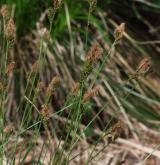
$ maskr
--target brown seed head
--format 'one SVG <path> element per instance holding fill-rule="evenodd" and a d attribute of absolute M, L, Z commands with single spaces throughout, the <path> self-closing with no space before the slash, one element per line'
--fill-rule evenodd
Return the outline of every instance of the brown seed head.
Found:
<path fill-rule="evenodd" d="M 34 73 L 37 71 L 38 67 L 38 61 L 37 61 L 34 63 L 33 64 L 31 67 L 31 71 Z"/>
<path fill-rule="evenodd" d="M 53 0 L 54 11 L 55 10 L 57 10 L 62 6 L 63 0 Z"/>
<path fill-rule="evenodd" d="M 59 76 L 54 76 L 56 77 L 53 77 L 50 83 L 47 88 L 47 93 L 46 91 L 47 95 L 50 95 L 54 90 L 56 86 L 60 83 L 60 79 Z"/>
<path fill-rule="evenodd" d="M 10 134 L 13 130 L 14 129 L 10 126 L 6 126 L 3 130 L 4 133 L 6 134 Z"/>
<path fill-rule="evenodd" d="M 86 102 L 92 97 L 96 96 L 99 92 L 100 89 L 97 85 L 96 87 L 86 92 L 83 97 L 83 101 Z"/>
<path fill-rule="evenodd" d="M 151 68 L 151 64 L 152 66 L 150 58 L 145 58 L 141 60 L 137 68 L 136 72 L 139 74 L 146 75 L 148 72 L 149 74 L 149 72 Z"/>
<path fill-rule="evenodd" d="M 12 73 L 14 68 L 15 68 L 15 62 L 14 61 L 12 62 L 8 65 L 7 65 L 5 73 L 8 77 L 11 73 Z"/>
<path fill-rule="evenodd" d="M 93 12 L 96 7 L 97 3 L 97 0 L 89 0 L 90 6 L 90 12 Z"/>
<path fill-rule="evenodd" d="M 94 46 L 92 46 L 90 51 L 87 53 L 86 58 L 86 59 L 92 63 L 93 64 L 95 64 L 98 60 L 103 52 L 103 51 L 96 42 L 95 44 L 92 45 Z"/>
<path fill-rule="evenodd" d="M 0 10 L 0 14 L 4 17 L 8 17 L 9 15 L 9 11 L 7 5 L 2 5 L 1 9 Z"/>
<path fill-rule="evenodd" d="M 123 36 L 125 31 L 125 23 L 121 23 L 115 30 L 114 32 L 114 36 L 116 40 L 118 40 L 122 39 Z"/>
<path fill-rule="evenodd" d="M 60 80 L 59 76 L 55 76 L 55 78 L 54 76 L 51 82 L 51 85 L 53 86 L 57 86 L 55 85 L 59 84 Z"/>
<path fill-rule="evenodd" d="M 120 136 L 123 132 L 124 128 L 124 124 L 120 121 L 118 121 L 112 128 L 112 134 L 114 138 L 115 139 Z"/>
<path fill-rule="evenodd" d="M 41 111 L 41 113 L 44 118 L 48 118 L 49 116 L 49 108 L 45 105 L 43 105 Z"/>
<path fill-rule="evenodd" d="M 15 36 L 15 33 L 16 29 L 15 24 L 12 18 L 10 18 L 7 23 L 6 25 L 5 34 L 6 38 L 9 40 L 13 40 Z"/>

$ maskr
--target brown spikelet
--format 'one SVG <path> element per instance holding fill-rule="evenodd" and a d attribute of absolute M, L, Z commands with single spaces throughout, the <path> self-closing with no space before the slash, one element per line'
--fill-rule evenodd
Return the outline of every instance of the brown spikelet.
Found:
<path fill-rule="evenodd" d="M 13 130 L 14 129 L 10 126 L 6 126 L 3 130 L 4 133 L 6 134 L 10 134 Z"/>
<path fill-rule="evenodd" d="M 125 27 L 125 23 L 121 23 L 115 30 L 114 32 L 114 36 L 116 40 L 118 40 L 122 39 L 123 35 L 124 37 Z"/>
<path fill-rule="evenodd" d="M 139 74 L 144 75 L 148 74 L 151 68 L 151 64 L 152 66 L 150 58 L 145 58 L 141 60 L 137 68 L 136 72 Z"/>
<path fill-rule="evenodd" d="M 83 97 L 83 101 L 86 102 L 92 97 L 96 96 L 98 93 L 100 89 L 97 85 L 96 87 L 86 92 Z"/>
<path fill-rule="evenodd" d="M 99 46 L 97 43 L 94 43 L 89 52 L 87 53 L 86 58 L 86 62 L 85 62 L 83 70 L 81 74 L 80 83 L 81 84 L 84 82 L 92 71 L 94 66 L 97 62 L 101 55 L 103 51 Z"/>
<path fill-rule="evenodd" d="M 38 61 L 37 61 L 34 63 L 33 64 L 31 67 L 31 72 L 35 73 L 37 71 L 38 67 Z"/>
<path fill-rule="evenodd" d="M 54 76 L 56 77 L 53 77 L 50 83 L 47 88 L 47 92 L 46 90 L 47 95 L 51 95 L 55 88 L 60 82 L 60 80 L 59 76 Z"/>
<path fill-rule="evenodd" d="M 44 105 L 43 104 L 41 111 L 41 113 L 44 118 L 48 118 L 49 116 L 49 110 L 48 106 Z"/>
<path fill-rule="evenodd" d="M 95 64 L 98 60 L 103 52 L 103 50 L 99 47 L 100 46 L 96 43 L 95 42 L 91 48 L 91 50 L 87 53 L 86 57 L 87 61 L 89 61 L 93 64 Z"/>
<path fill-rule="evenodd" d="M 10 18 L 7 23 L 6 26 L 5 31 L 5 35 L 8 40 L 13 40 L 15 36 L 15 33 L 16 29 L 15 24 L 12 18 Z"/>
<path fill-rule="evenodd" d="M 62 6 L 63 0 L 53 0 L 53 4 L 54 10 L 57 10 Z"/>
<path fill-rule="evenodd" d="M 5 73 L 8 77 L 11 73 L 12 73 L 14 68 L 15 68 L 15 62 L 14 61 L 12 62 L 8 65 L 7 65 Z"/>
<path fill-rule="evenodd" d="M 97 3 L 97 0 L 89 0 L 90 6 L 89 12 L 93 12 L 96 7 Z"/>
<path fill-rule="evenodd" d="M 7 5 L 2 5 L 1 10 L 0 8 L 0 13 L 2 16 L 7 18 L 9 15 L 9 11 Z"/>
<path fill-rule="evenodd" d="M 113 137 L 114 140 L 122 134 L 124 129 L 124 124 L 120 121 L 118 121 L 112 128 L 112 133 L 110 133 L 114 136 Z"/>

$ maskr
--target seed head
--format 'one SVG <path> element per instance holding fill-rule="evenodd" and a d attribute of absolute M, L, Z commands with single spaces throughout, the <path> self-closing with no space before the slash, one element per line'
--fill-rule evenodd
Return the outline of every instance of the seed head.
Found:
<path fill-rule="evenodd" d="M 1 10 L 0 8 L 0 13 L 2 16 L 7 18 L 9 15 L 9 11 L 7 5 L 2 5 Z"/>
<path fill-rule="evenodd" d="M 121 23 L 115 30 L 114 32 L 114 36 L 116 40 L 118 40 L 122 39 L 125 31 L 125 23 Z"/>
<path fill-rule="evenodd" d="M 5 74 L 8 76 L 12 73 L 14 68 L 15 68 L 15 62 L 14 61 L 12 62 L 8 65 L 6 69 Z"/>
<path fill-rule="evenodd" d="M 44 118 L 48 118 L 49 116 L 49 110 L 48 106 L 44 105 L 43 104 L 41 111 L 41 113 Z"/>
<path fill-rule="evenodd" d="M 56 77 L 53 77 L 50 83 L 47 88 L 47 92 L 46 90 L 47 95 L 51 95 L 52 93 L 56 87 L 60 82 L 60 78 L 58 76 L 54 76 Z"/>
<path fill-rule="evenodd" d="M 83 97 L 83 101 L 86 102 L 92 97 L 96 96 L 99 92 L 100 89 L 97 85 L 96 87 L 86 92 Z"/>
<path fill-rule="evenodd" d="M 10 134 L 13 130 L 14 129 L 10 126 L 6 126 L 3 130 L 4 133 L 6 134 Z"/>
<path fill-rule="evenodd" d="M 97 5 L 97 0 L 89 0 L 90 6 L 90 10 L 88 11 L 93 12 Z"/>
<path fill-rule="evenodd" d="M 31 71 L 34 73 L 37 71 L 38 67 L 38 61 L 37 61 L 34 63 L 33 64 L 31 67 Z"/>
<path fill-rule="evenodd" d="M 49 7 L 48 12 L 48 16 L 49 22 L 51 25 L 54 15 L 55 15 L 55 11 L 54 11 L 53 7 Z"/>
<path fill-rule="evenodd" d="M 124 124 L 120 121 L 118 121 L 112 128 L 112 133 L 110 133 L 114 136 L 113 137 L 114 140 L 122 134 L 124 129 Z"/>
<path fill-rule="evenodd" d="M 86 57 L 87 61 L 92 62 L 90 63 L 95 64 L 98 60 L 103 52 L 103 50 L 99 47 L 100 46 L 96 43 L 95 42 L 91 48 L 91 50 L 87 53 Z"/>
<path fill-rule="evenodd" d="M 86 61 L 84 65 L 84 68 L 81 74 L 80 83 L 84 82 L 92 71 L 94 66 L 100 57 L 103 51 L 99 46 L 98 44 L 94 43 L 92 47 L 91 46 L 91 50 L 87 53 L 86 57 Z"/>
<path fill-rule="evenodd" d="M 57 10 L 62 6 L 63 0 L 53 0 L 53 6 L 55 10 Z"/>
<path fill-rule="evenodd" d="M 124 126 L 124 124 L 120 121 L 118 121 L 118 122 L 114 124 L 112 128 L 112 132 L 117 132 L 121 131 Z"/>
<path fill-rule="evenodd" d="M 110 132 L 108 136 L 108 144 L 113 143 L 123 132 L 124 128 L 124 124 L 120 121 L 117 122 L 117 123 L 112 126 L 114 127 L 112 127 Z"/>
<path fill-rule="evenodd" d="M 151 70 L 151 66 L 152 66 L 150 58 L 145 58 L 141 60 L 137 68 L 136 72 L 139 74 L 144 75 L 148 74 Z"/>
<path fill-rule="evenodd" d="M 6 25 L 5 34 L 6 38 L 9 40 L 13 40 L 15 36 L 15 33 L 16 29 L 15 24 L 12 18 L 10 18 L 7 23 Z"/>

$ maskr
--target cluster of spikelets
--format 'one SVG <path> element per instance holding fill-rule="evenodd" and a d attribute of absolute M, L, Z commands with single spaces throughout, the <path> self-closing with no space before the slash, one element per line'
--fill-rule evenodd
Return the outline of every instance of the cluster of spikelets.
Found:
<path fill-rule="evenodd" d="M 84 64 L 84 67 L 81 74 L 80 81 L 74 84 L 72 90 L 71 88 L 71 92 L 72 96 L 75 96 L 79 94 L 79 91 L 83 88 L 81 88 L 84 84 L 86 80 L 93 70 L 97 63 L 99 59 L 100 59 L 103 52 L 103 49 L 97 44 L 99 43 L 94 43 L 91 48 L 86 55 L 86 60 Z M 95 96 L 99 93 L 100 88 L 98 86 L 94 87 L 94 88 L 87 91 L 82 92 L 82 97 L 83 103 L 85 103 L 91 98 Z M 60 80 L 58 76 L 55 76 L 51 81 L 47 88 L 46 93 L 46 98 L 50 98 L 52 94 L 53 94 L 56 87 L 60 82 Z M 49 110 L 47 104 L 48 106 L 48 101 L 46 101 L 46 103 L 42 106 L 42 110 L 41 110 L 44 116 L 48 116 L 48 112 Z M 115 30 L 117 31 L 117 33 L 119 40 L 121 35 L 121 38 L 124 32 L 124 31 Z M 120 29 L 124 23 L 117 28 Z"/>
<path fill-rule="evenodd" d="M 0 21 L 2 21 L 3 26 L 2 30 L 3 34 L 3 46 L 1 51 L 3 52 L 2 56 L 1 57 L 1 64 L 0 77 L 1 75 L 0 82 L 0 96 L 1 94 L 0 101 L 0 105 L 1 117 L 0 115 L 1 119 L 5 112 L 4 108 L 7 103 L 7 97 L 6 97 L 8 90 L 9 86 L 8 81 L 9 76 L 11 75 L 15 67 L 15 63 L 12 58 L 11 61 L 7 60 L 11 57 L 8 57 L 8 54 L 10 47 L 15 39 L 16 27 L 13 18 L 11 18 L 9 10 L 7 6 L 8 5 L 2 5 L 0 8 Z M 8 134 L 12 132 L 12 128 L 10 125 L 3 128 L 3 132 L 4 134 Z"/>
<path fill-rule="evenodd" d="M 4 28 L 3 26 L 4 36 L 5 38 L 8 43 L 9 47 L 8 45 L 8 49 L 11 45 L 12 47 L 12 44 L 15 39 L 16 28 L 15 23 L 13 19 L 14 18 L 11 18 L 9 10 L 7 6 L 8 5 L 2 5 L 0 9 L 0 16 L 2 16 L 3 20 Z M 9 76 L 10 74 L 13 70 L 15 66 L 15 62 L 13 60 L 5 69 L 5 75 Z"/>
<path fill-rule="evenodd" d="M 9 45 L 6 48 L 6 50 L 2 50 L 2 51 L 6 51 L 6 55 L 12 45 L 14 40 L 15 40 L 16 27 L 14 22 L 13 18 L 11 18 L 9 10 L 7 6 L 8 5 L 2 5 L 0 9 L 0 17 L 2 21 L 4 26 L 3 27 L 3 32 L 5 41 L 4 39 L 3 44 L 4 46 L 6 41 L 6 45 Z M 2 57 L 2 60 L 3 60 L 1 66 L 1 80 L 5 80 L 2 78 L 5 77 L 3 78 L 9 77 L 9 76 L 12 72 L 15 67 L 15 63 L 12 58 L 11 62 L 8 63 L 7 56 L 6 59 Z M 4 82 L 0 82 L 1 85 L 0 85 L 1 90 L 5 88 L 4 87 L 2 88 L 5 84 Z"/>
<path fill-rule="evenodd" d="M 8 18 L 9 16 L 9 11 L 7 5 L 3 5 L 0 10 L 0 14 L 5 18 Z"/>
<path fill-rule="evenodd" d="M 4 31 L 5 33 L 5 37 L 8 38 L 6 39 L 10 41 L 14 40 L 16 29 L 16 27 L 14 21 L 10 16 L 10 15 L 7 5 L 3 5 L 1 8 L 0 13 L 5 21 L 6 22 Z"/>
<path fill-rule="evenodd" d="M 61 7 L 63 3 L 63 0 L 53 0 L 52 6 L 48 9 L 48 18 L 51 26 L 52 24 L 52 22 L 55 16 L 55 15 L 57 12 Z"/>
<path fill-rule="evenodd" d="M 55 92 L 57 86 L 60 84 L 60 80 L 59 76 L 54 76 L 51 81 L 46 88 L 45 92 L 46 94 L 44 104 L 43 104 L 41 109 L 40 112 L 44 118 L 48 118 L 49 116 L 49 109 L 48 107 L 50 99 L 54 93 L 54 90 Z M 45 84 L 43 82 L 39 82 L 36 89 L 36 90 L 39 94 L 41 90 L 42 91 L 44 88 L 45 90 Z"/>
<path fill-rule="evenodd" d="M 83 71 L 81 75 L 81 78 L 80 83 L 81 83 L 85 81 L 92 71 L 95 65 L 100 58 L 103 51 L 96 42 L 94 45 L 93 43 L 93 45 L 88 53 L 87 52 L 86 58 L 86 62 L 85 62 Z"/>
<path fill-rule="evenodd" d="M 97 5 L 97 0 L 89 0 L 90 8 L 89 9 L 89 13 L 93 12 L 95 9 Z"/>

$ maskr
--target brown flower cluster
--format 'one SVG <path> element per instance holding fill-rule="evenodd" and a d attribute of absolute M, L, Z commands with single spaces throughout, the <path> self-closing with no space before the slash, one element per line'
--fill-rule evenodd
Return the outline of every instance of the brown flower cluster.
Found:
<path fill-rule="evenodd" d="M 31 72 L 36 73 L 38 68 L 38 61 L 37 61 L 34 63 L 33 64 L 31 67 Z"/>
<path fill-rule="evenodd" d="M 119 40 L 123 38 L 125 30 L 125 23 L 121 23 L 115 30 L 114 32 L 114 36 L 116 40 Z"/>
<path fill-rule="evenodd" d="M 96 87 L 86 92 L 83 97 L 83 101 L 86 102 L 92 97 L 96 96 L 99 92 L 100 89 L 97 85 Z"/>
<path fill-rule="evenodd" d="M 124 129 L 124 124 L 120 121 L 118 121 L 112 128 L 111 133 L 114 141 L 116 138 L 117 138 L 123 133 Z"/>
<path fill-rule="evenodd" d="M 8 40 L 13 40 L 15 36 L 16 27 L 14 22 L 12 18 L 10 18 L 7 23 L 6 26 L 5 31 L 5 35 Z"/>
<path fill-rule="evenodd" d="M 136 72 L 141 75 L 145 75 L 149 73 L 151 70 L 151 66 L 152 66 L 150 58 L 145 58 L 141 60 L 137 68 Z"/>
<path fill-rule="evenodd" d="M 9 17 L 9 13 L 8 6 L 6 5 L 2 5 L 2 6 L 0 10 L 0 15 L 1 15 L 5 18 Z"/>
<path fill-rule="evenodd" d="M 53 77 L 47 88 L 47 92 L 46 90 L 47 95 L 51 95 L 53 92 L 56 86 L 60 83 L 60 79 L 59 76 L 54 76 L 56 77 Z"/>
<path fill-rule="evenodd" d="M 91 50 L 87 53 L 86 57 L 87 61 L 92 62 L 90 63 L 94 64 L 98 61 L 101 56 L 101 55 L 103 52 L 102 47 L 101 49 L 97 43 L 94 43 L 92 47 L 91 46 Z"/>
<path fill-rule="evenodd" d="M 93 12 L 97 5 L 97 0 L 89 0 L 90 6 L 90 12 Z"/>
<path fill-rule="evenodd" d="M 8 65 L 7 65 L 5 73 L 8 77 L 11 73 L 12 73 L 14 68 L 15 68 L 15 62 L 14 61 L 12 62 Z"/>
<path fill-rule="evenodd" d="M 41 113 L 44 118 L 48 118 L 49 116 L 49 110 L 48 106 L 44 105 L 43 104 L 41 111 Z"/>
<path fill-rule="evenodd" d="M 53 5 L 55 10 L 57 10 L 62 6 L 63 0 L 53 0 Z"/>
<path fill-rule="evenodd" d="M 102 48 L 100 48 L 98 44 L 94 43 L 96 44 L 93 44 L 93 45 L 88 53 L 87 52 L 86 58 L 86 62 L 85 62 L 83 71 L 81 75 L 80 83 L 84 82 L 87 78 L 93 69 L 94 66 L 97 62 L 99 58 L 100 60 L 101 55 L 103 52 Z"/>
<path fill-rule="evenodd" d="M 6 126 L 3 130 L 4 134 L 9 134 L 13 131 L 13 127 L 10 125 Z"/>

